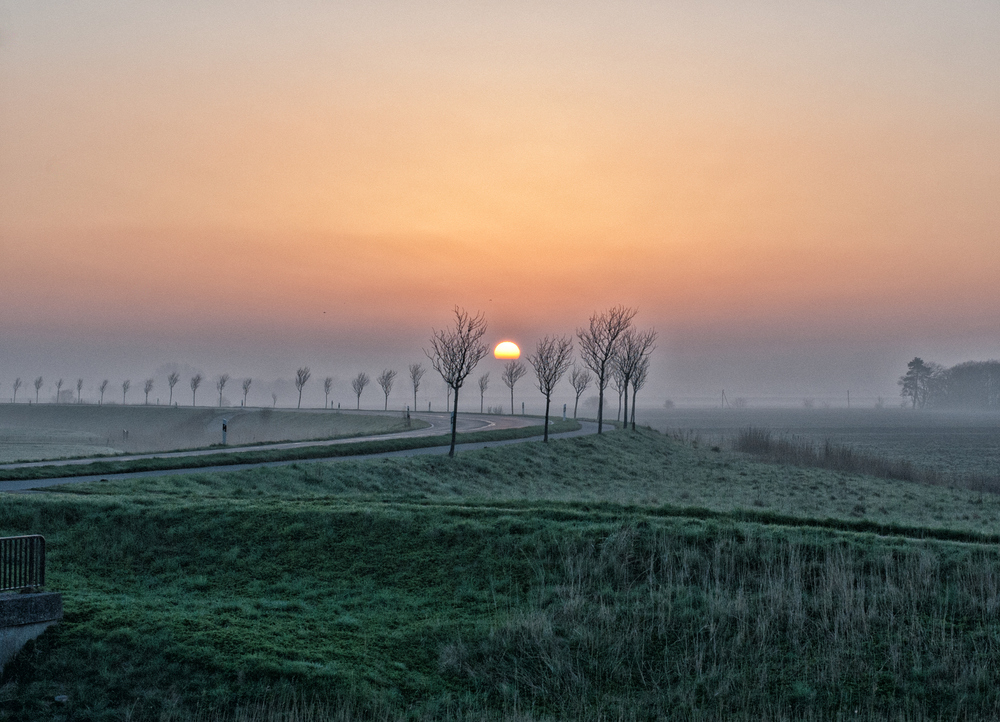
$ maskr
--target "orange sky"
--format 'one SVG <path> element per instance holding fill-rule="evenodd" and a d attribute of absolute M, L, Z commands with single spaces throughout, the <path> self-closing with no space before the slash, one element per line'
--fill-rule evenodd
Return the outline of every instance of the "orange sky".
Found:
<path fill-rule="evenodd" d="M 1000 297 L 993 291 L 1000 266 L 1000 8 L 994 3 L 749 3 L 417 3 L 121 3 L 108 1 L 51 6 L 23 1 L 0 4 L 0 309 L 0 390 L 13 375 L 101 373 L 102 364 L 137 376 L 170 361 L 191 363 L 208 371 L 290 375 L 301 362 L 338 369 L 418 358 L 431 326 L 441 327 L 454 303 L 486 312 L 497 335 L 528 345 L 543 333 L 570 333 L 595 310 L 618 302 L 640 307 L 640 322 L 661 332 L 656 396 L 694 394 L 742 383 L 746 393 L 826 393 L 849 385 L 885 394 L 913 354 L 949 363 L 999 354 Z"/>

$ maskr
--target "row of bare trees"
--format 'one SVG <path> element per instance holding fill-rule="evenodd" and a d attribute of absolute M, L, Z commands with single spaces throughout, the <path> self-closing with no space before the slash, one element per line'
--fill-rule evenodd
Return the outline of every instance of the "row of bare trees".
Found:
<path fill-rule="evenodd" d="M 655 347 L 656 333 L 652 330 L 640 331 L 632 325 L 637 310 L 623 306 L 616 306 L 590 316 L 588 326 L 577 330 L 583 369 L 572 363 L 573 342 L 569 336 L 544 337 L 526 358 L 535 372 L 538 389 L 546 399 L 545 438 L 547 442 L 551 396 L 557 384 L 572 365 L 569 380 L 575 391 L 574 419 L 577 415 L 580 396 L 594 383 L 598 390 L 598 434 L 602 433 L 605 390 L 612 380 L 619 393 L 619 408 L 624 397 L 624 422 L 635 428 L 635 400 L 648 375 L 650 354 Z M 482 313 L 474 315 L 455 307 L 455 327 L 432 332 L 431 348 L 424 353 L 444 381 L 454 399 L 452 419 L 452 456 L 457 432 L 457 415 L 459 391 L 474 368 L 490 351 L 483 339 L 488 326 Z M 501 378 L 511 395 L 511 414 L 514 414 L 514 391 L 516 383 L 527 374 L 527 367 L 519 360 L 510 360 L 504 365 Z M 375 378 L 385 397 L 384 410 L 398 374 L 394 369 L 385 369 Z M 418 388 L 426 371 L 420 362 L 408 366 L 416 409 Z M 301 408 L 302 392 L 311 375 L 311 369 L 307 366 L 297 369 L 294 383 L 298 393 L 297 408 Z M 371 378 L 361 371 L 351 382 L 360 410 L 360 399 Z M 217 378 L 215 387 L 219 394 L 219 407 L 223 405 L 223 392 L 231 377 L 224 372 Z M 199 372 L 191 377 L 192 406 L 196 405 L 197 391 L 205 378 Z M 167 375 L 169 406 L 180 376 L 176 371 Z M 478 379 L 482 413 L 485 394 L 489 386 L 489 372 Z M 253 379 L 245 378 L 242 383 L 243 401 L 245 407 Z M 154 379 L 146 379 L 143 388 L 146 405 L 154 386 Z M 328 405 L 333 378 L 324 379 L 325 409 Z M 123 405 L 127 400 L 131 380 L 122 381 Z M 105 379 L 98 387 L 101 405 L 109 382 Z M 34 382 L 37 403 L 43 379 L 40 375 Z M 14 402 L 22 383 L 18 377 L 14 383 Z M 79 404 L 84 380 L 79 379 L 76 385 Z M 56 382 L 57 402 L 64 380 Z M 629 388 L 632 394 L 631 415 L 629 419 Z"/>
<path fill-rule="evenodd" d="M 598 434 L 603 432 L 604 393 L 612 377 L 617 379 L 618 386 L 625 394 L 625 423 L 629 422 L 627 390 L 632 389 L 632 408 L 631 425 L 635 429 L 635 398 L 648 377 L 650 353 L 655 349 L 655 330 L 640 331 L 632 324 L 637 310 L 620 305 L 590 316 L 588 327 L 577 330 L 582 361 L 587 370 L 574 367 L 570 380 L 576 392 L 575 417 L 580 396 L 593 380 L 598 388 Z M 483 340 L 487 327 L 483 313 L 472 315 L 456 306 L 454 327 L 441 330 L 433 330 L 429 349 L 424 352 L 453 394 L 452 431 L 449 455 L 453 457 L 456 441 L 459 392 L 474 368 L 488 354 L 489 348 Z M 535 372 L 538 389 L 546 399 L 544 440 L 548 441 L 548 424 L 551 396 L 556 386 L 572 364 L 573 339 L 566 336 L 545 336 L 526 357 Z M 523 363 L 513 360 L 505 364 L 501 379 L 511 392 L 511 413 L 514 413 L 514 385 L 528 372 Z M 489 373 L 479 377 L 482 412 L 484 396 L 489 384 Z"/>

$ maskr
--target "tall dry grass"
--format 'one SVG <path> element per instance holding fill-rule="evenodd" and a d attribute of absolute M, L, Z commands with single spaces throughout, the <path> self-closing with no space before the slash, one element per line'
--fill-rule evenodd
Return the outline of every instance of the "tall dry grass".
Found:
<path fill-rule="evenodd" d="M 733 450 L 749 454 L 763 460 L 774 463 L 823 468 L 838 471 L 933 485 L 948 485 L 983 492 L 1000 493 L 1000 476 L 981 473 L 959 472 L 949 472 L 917 464 L 905 459 L 891 458 L 882 454 L 858 451 L 847 445 L 837 444 L 827 440 L 820 444 L 806 438 L 777 436 L 767 429 L 750 427 L 740 431 L 732 444 Z"/>
<path fill-rule="evenodd" d="M 530 604 L 478 641 L 455 641 L 441 650 L 441 672 L 475 685 L 478 693 L 500 707 L 519 705 L 561 718 L 612 719 L 725 718 L 759 716 L 767 719 L 847 716 L 872 719 L 975 718 L 1000 716 L 995 664 L 1000 654 L 997 614 L 1000 604 L 1000 560 L 993 549 L 970 550 L 959 559 L 943 559 L 933 547 L 918 545 L 891 547 L 796 541 L 760 531 L 719 533 L 715 538 L 623 528 L 599 544 L 564 544 L 539 562 Z"/>

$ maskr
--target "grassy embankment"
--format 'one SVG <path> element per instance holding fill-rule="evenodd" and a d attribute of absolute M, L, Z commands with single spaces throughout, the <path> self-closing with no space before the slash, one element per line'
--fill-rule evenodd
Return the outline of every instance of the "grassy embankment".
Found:
<path fill-rule="evenodd" d="M 0 481 L 44 479 L 162 470 L 182 470 L 202 467 L 335 458 L 441 446 L 450 444 L 450 433 L 443 433 L 438 435 L 406 438 L 385 439 L 329 445 L 308 446 L 290 449 L 270 449 L 264 448 L 238 452 L 225 452 L 221 446 L 218 453 L 183 457 L 155 457 L 125 461 L 108 459 L 85 464 L 61 465 L 46 465 L 0 470 Z M 464 433 L 458 436 L 458 443 L 475 443 L 526 438 L 543 435 L 541 424 L 518 428 Z M 577 430 L 581 426 L 575 421 L 557 421 L 550 424 L 550 434 Z M 422 422 L 414 421 L 413 429 L 427 426 Z"/>
<path fill-rule="evenodd" d="M 454 459 L 431 457 L 318 464 L 85 485 L 2 500 L 0 533 L 46 533 L 50 547 L 50 584 L 65 594 L 66 619 L 23 653 L 0 687 L 0 710 L 14 717 L 40 719 L 228 719 L 241 707 L 255 719 L 309 719 L 341 714 L 343 719 L 453 719 L 850 718 L 854 719 L 995 718 L 1000 712 L 997 666 L 1000 661 L 1000 557 L 994 544 L 942 541 L 948 537 L 995 538 L 1000 530 L 1000 500 L 992 495 L 811 469 L 762 465 L 728 453 L 687 447 L 652 431 L 472 451 Z M 887 537 L 856 531 L 870 524 L 894 525 L 901 535 Z M 57 693 L 70 696 L 66 707 L 51 703 Z"/>

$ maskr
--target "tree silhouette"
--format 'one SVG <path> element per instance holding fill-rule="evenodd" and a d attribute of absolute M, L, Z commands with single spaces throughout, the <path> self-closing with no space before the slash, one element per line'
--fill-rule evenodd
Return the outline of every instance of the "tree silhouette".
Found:
<path fill-rule="evenodd" d="M 622 335 L 619 351 L 614 361 L 614 373 L 616 384 L 620 383 L 624 392 L 625 410 L 623 422 L 627 428 L 629 422 L 628 399 L 628 387 L 639 366 L 655 348 L 656 331 L 651 329 L 642 333 L 631 327 Z M 633 398 L 636 392 L 633 387 Z"/>
<path fill-rule="evenodd" d="M 149 393 L 153 390 L 154 384 L 154 379 L 148 379 L 144 381 L 144 386 L 143 388 L 145 396 L 145 400 L 144 404 L 148 406 L 148 397 Z"/>
<path fill-rule="evenodd" d="M 192 391 L 192 406 L 196 406 L 196 394 L 197 390 L 201 383 L 203 379 L 202 375 L 199 373 L 192 377 L 190 381 L 190 387 Z"/>
<path fill-rule="evenodd" d="M 623 306 L 616 306 L 603 313 L 594 313 L 590 318 L 588 328 L 576 330 L 580 343 L 580 352 L 583 362 L 594 374 L 599 393 L 598 408 L 598 434 L 602 434 L 603 422 L 604 392 L 608 384 L 613 360 L 618 350 L 620 338 L 631 325 L 633 319 L 636 314 L 636 310 Z"/>
<path fill-rule="evenodd" d="M 636 368 L 631 379 L 633 392 L 631 418 L 631 427 L 634 432 L 635 429 L 635 416 L 636 404 L 635 400 L 637 392 L 643 387 L 646 381 L 650 364 L 649 355 L 642 357 Z"/>
<path fill-rule="evenodd" d="M 13 393 L 14 391 L 13 399 L 13 403 L 16 403 L 16 395 L 19 389 L 22 385 L 21 379 L 19 377 L 14 380 L 13 386 Z"/>
<path fill-rule="evenodd" d="M 43 384 L 43 377 L 39 375 L 34 381 L 34 387 L 36 391 L 36 405 L 39 401 L 39 391 Z"/>
<path fill-rule="evenodd" d="M 56 403 L 58 404 L 59 402 L 59 397 L 61 392 L 61 388 L 63 384 L 63 379 L 59 378 L 56 385 L 57 387 Z"/>
<path fill-rule="evenodd" d="M 278 396 L 276 392 L 272 392 L 272 396 L 273 408 L 276 407 L 276 404 Z"/>
<path fill-rule="evenodd" d="M 574 365 L 573 369 L 570 373 L 570 382 L 575 391 L 575 399 L 573 417 L 576 420 L 579 401 L 581 396 L 589 386 L 592 380 L 591 374 L 588 370 L 579 368 Z"/>
<path fill-rule="evenodd" d="M 369 384 L 370 380 L 369 376 L 365 372 L 360 372 L 351 382 L 354 391 L 357 397 L 357 409 L 360 410 L 360 397 L 365 387 Z"/>
<path fill-rule="evenodd" d="M 106 378 L 99 386 L 98 389 L 100 393 L 100 398 L 99 405 L 103 406 L 103 397 L 109 382 Z"/>
<path fill-rule="evenodd" d="M 914 409 L 918 407 L 923 408 L 927 400 L 933 377 L 944 369 L 937 364 L 926 364 L 920 357 L 916 357 L 911 361 L 907 363 L 908 372 L 899 378 L 898 383 L 901 387 L 901 395 L 905 398 L 910 398 Z"/>
<path fill-rule="evenodd" d="M 309 367 L 302 367 L 297 370 L 296 374 L 295 385 L 298 392 L 298 403 L 297 408 L 301 408 L 301 397 L 304 386 L 311 376 L 311 371 Z"/>
<path fill-rule="evenodd" d="M 510 359 L 504 366 L 501 377 L 504 384 L 509 388 L 511 395 L 511 414 L 514 415 L 514 387 L 518 380 L 526 374 L 526 368 L 519 360 Z"/>
<path fill-rule="evenodd" d="M 528 360 L 536 372 L 537 384 L 546 401 L 543 441 L 548 442 L 548 424 L 551 396 L 554 389 L 571 364 L 572 349 L 573 345 L 571 339 L 565 336 L 551 339 L 546 335 L 542 340 L 537 343 L 535 353 L 527 355 Z"/>
<path fill-rule="evenodd" d="M 409 370 L 411 381 L 413 386 L 414 400 L 414 404 L 413 408 L 415 412 L 417 408 L 417 392 L 422 378 L 426 372 L 421 363 L 414 363 L 409 365 Z"/>
<path fill-rule="evenodd" d="M 247 397 L 251 386 L 252 380 L 251 378 L 245 378 L 242 383 L 242 387 L 244 398 L 243 404 L 245 408 L 247 404 Z"/>
<path fill-rule="evenodd" d="M 169 390 L 169 396 L 168 405 L 172 405 L 172 394 L 174 386 L 178 383 L 180 378 L 179 373 L 175 372 L 171 372 L 167 377 Z"/>
<path fill-rule="evenodd" d="M 77 395 L 78 393 L 77 403 L 82 403 L 82 395 L 83 379 L 78 379 L 76 385 Z"/>
<path fill-rule="evenodd" d="M 489 347 L 481 340 L 487 329 L 485 317 L 481 313 L 473 316 L 456 306 L 454 310 L 455 318 L 455 328 L 432 332 L 431 343 L 431 351 L 424 350 L 433 367 L 440 375 L 449 388 L 454 390 L 454 410 L 452 414 L 452 430 L 449 456 L 454 457 L 456 441 L 459 391 L 467 377 L 479 362 L 489 351 Z"/>
<path fill-rule="evenodd" d="M 217 379 L 216 387 L 219 393 L 219 407 L 222 408 L 223 395 L 223 391 L 230 378 L 230 374 L 224 373 Z"/>
<path fill-rule="evenodd" d="M 484 396 L 489 384 L 489 371 L 479 377 L 478 382 L 479 387 L 481 396 L 481 413 L 483 413 L 484 405 Z"/>
<path fill-rule="evenodd" d="M 385 369 L 376 379 L 385 394 L 385 403 L 384 410 L 387 410 L 388 398 L 392 388 L 397 372 L 394 370 Z"/>
<path fill-rule="evenodd" d="M 332 377 L 326 377 L 324 380 L 324 385 L 323 385 L 325 397 L 324 405 L 324 409 L 328 408 L 329 403 L 328 399 L 330 391 L 332 387 L 333 380 Z"/>
<path fill-rule="evenodd" d="M 122 384 L 123 396 L 123 405 L 126 405 L 126 396 L 128 391 L 130 387 L 130 380 L 126 379 Z"/>

